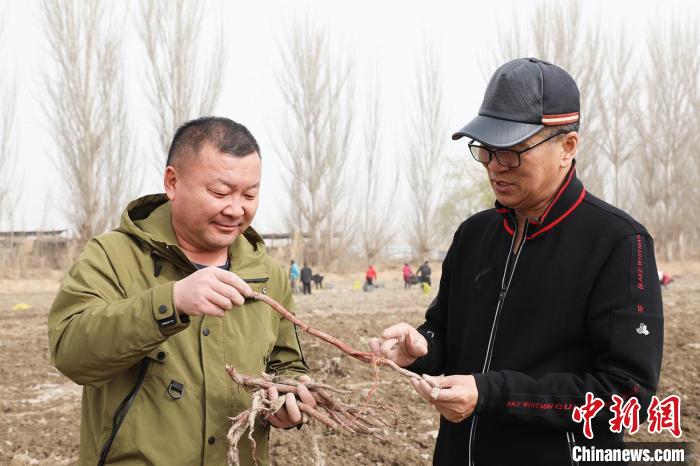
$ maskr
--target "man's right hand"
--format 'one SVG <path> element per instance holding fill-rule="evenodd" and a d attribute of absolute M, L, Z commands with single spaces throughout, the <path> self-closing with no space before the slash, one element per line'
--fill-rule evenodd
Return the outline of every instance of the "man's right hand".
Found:
<path fill-rule="evenodd" d="M 427 354 L 428 350 L 428 343 L 424 336 L 419 333 L 415 328 L 406 323 L 399 323 L 385 329 L 382 333 L 382 338 L 374 338 L 370 339 L 369 344 L 371 351 L 386 358 L 391 360 L 401 367 L 407 366 L 411 364 L 418 358 Z"/>
<path fill-rule="evenodd" d="M 246 296 L 250 296 L 252 292 L 250 286 L 234 273 L 215 267 L 206 267 L 195 272 L 174 284 L 173 289 L 173 302 L 177 312 L 193 316 L 204 315 L 223 317 L 225 312 L 234 306 L 239 306 L 243 304 Z"/>

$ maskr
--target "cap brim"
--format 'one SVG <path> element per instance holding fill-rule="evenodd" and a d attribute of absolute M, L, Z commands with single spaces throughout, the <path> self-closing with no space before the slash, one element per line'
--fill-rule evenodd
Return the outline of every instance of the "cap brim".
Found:
<path fill-rule="evenodd" d="M 524 141 L 541 130 L 545 126 L 540 124 L 531 124 L 499 119 L 483 115 L 479 115 L 460 130 L 452 135 L 452 139 L 456 140 L 466 136 L 486 145 L 499 148 L 511 147 Z"/>

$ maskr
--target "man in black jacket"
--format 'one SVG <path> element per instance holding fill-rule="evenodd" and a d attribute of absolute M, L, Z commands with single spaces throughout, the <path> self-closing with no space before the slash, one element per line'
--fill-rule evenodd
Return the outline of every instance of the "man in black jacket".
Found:
<path fill-rule="evenodd" d="M 302 283 L 303 290 L 303 294 L 311 294 L 311 283 L 313 274 L 312 269 L 308 266 L 306 262 L 305 262 L 300 274 L 300 279 Z"/>
<path fill-rule="evenodd" d="M 500 67 L 490 80 L 478 115 L 452 138 L 470 137 L 470 154 L 484 165 L 497 200 L 495 208 L 476 214 L 460 225 L 445 259 L 438 295 L 426 312 L 426 322 L 416 329 L 404 323 L 391 326 L 369 344 L 373 350 L 416 372 L 428 374 L 422 382 L 412 381 L 414 388 L 441 413 L 441 424 L 434 457 L 435 465 L 575 465 L 574 446 L 621 446 L 622 434 L 611 433 L 608 424 L 612 394 L 640 401 L 642 420 L 658 383 L 663 345 L 663 316 L 652 239 L 646 229 L 624 212 L 587 193 L 575 172 L 579 117 L 579 89 L 568 73 L 555 65 L 533 58 L 513 60 Z M 583 405 L 588 391 L 608 404 L 593 419 L 593 439 L 584 438 L 581 425 L 572 420 L 572 408 Z"/>

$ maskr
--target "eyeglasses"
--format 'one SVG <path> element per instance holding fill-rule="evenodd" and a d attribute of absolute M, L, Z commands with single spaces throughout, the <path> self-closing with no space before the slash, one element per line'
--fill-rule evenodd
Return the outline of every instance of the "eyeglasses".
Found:
<path fill-rule="evenodd" d="M 559 131 L 531 146 L 519 151 L 514 150 L 492 149 L 487 146 L 478 144 L 473 140 L 468 144 L 471 154 L 475 160 L 487 166 L 494 157 L 501 166 L 509 168 L 518 168 L 521 164 L 521 155 L 530 150 L 559 135 L 566 134 L 564 131 Z"/>

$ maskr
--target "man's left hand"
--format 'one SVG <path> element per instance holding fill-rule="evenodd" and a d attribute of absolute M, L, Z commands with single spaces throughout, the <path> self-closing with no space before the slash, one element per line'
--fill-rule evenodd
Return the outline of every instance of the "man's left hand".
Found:
<path fill-rule="evenodd" d="M 471 416 L 476 406 L 478 398 L 478 392 L 473 375 L 457 375 L 433 377 L 424 375 L 422 380 L 411 379 L 412 386 L 422 397 L 434 405 L 438 412 L 450 422 L 458 423 Z"/>
<path fill-rule="evenodd" d="M 285 400 L 284 405 L 273 415 L 268 416 L 267 419 L 273 427 L 284 429 L 293 427 L 299 425 L 303 420 L 303 415 L 300 410 L 295 395 L 291 393 L 284 394 Z M 300 383 L 297 386 L 298 395 L 301 402 L 314 408 L 317 406 L 316 400 L 303 383 L 312 380 L 307 376 L 302 376 L 298 379 Z M 280 396 L 276 388 L 271 387 L 267 390 L 270 401 L 276 401 Z"/>

